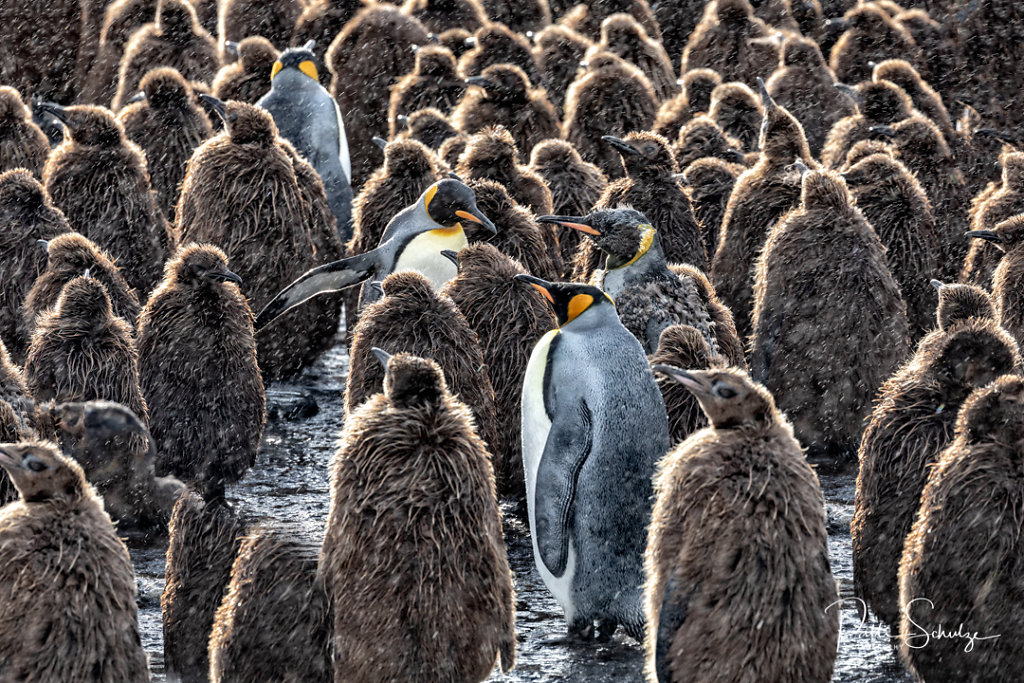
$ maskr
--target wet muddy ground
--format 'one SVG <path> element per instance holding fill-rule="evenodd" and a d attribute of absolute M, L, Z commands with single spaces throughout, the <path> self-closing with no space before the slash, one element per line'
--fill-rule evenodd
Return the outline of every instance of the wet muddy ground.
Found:
<path fill-rule="evenodd" d="M 328 464 L 342 425 L 344 387 L 348 358 L 341 335 L 335 348 L 293 382 L 272 384 L 268 389 L 268 406 L 271 410 L 258 463 L 242 482 L 229 491 L 231 502 L 252 520 L 280 524 L 318 543 L 329 509 Z M 497 671 L 490 680 L 513 682 L 553 682 L 630 683 L 643 681 L 643 656 L 640 648 L 626 637 L 617 635 L 608 644 L 583 646 L 560 642 L 566 628 L 559 607 L 545 588 L 534 568 L 530 543 L 521 525 L 507 523 L 509 560 L 516 577 L 518 653 L 517 667 L 506 676 Z M 849 523 L 853 513 L 854 486 L 852 475 L 821 476 L 828 509 L 830 551 L 833 571 L 840 583 L 842 631 L 833 681 L 845 683 L 900 683 L 911 680 L 895 660 L 883 629 L 875 622 L 862 623 L 853 597 Z M 164 681 L 160 603 L 164 571 L 164 549 L 130 549 L 138 578 L 140 614 L 143 643 L 148 652 L 155 681 Z M 288 412 L 301 412 L 311 397 L 320 411 L 311 417 L 288 416 Z"/>

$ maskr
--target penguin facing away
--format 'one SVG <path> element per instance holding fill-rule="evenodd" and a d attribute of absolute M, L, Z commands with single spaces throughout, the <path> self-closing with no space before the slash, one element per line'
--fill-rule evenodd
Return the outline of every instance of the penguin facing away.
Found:
<path fill-rule="evenodd" d="M 652 479 L 656 462 L 669 450 L 669 435 L 664 403 L 640 343 L 620 324 L 611 298 L 594 286 L 571 283 L 552 283 L 527 275 L 516 275 L 515 280 L 533 286 L 549 301 L 560 327 L 545 334 L 535 346 L 527 367 L 522 394 L 522 441 L 529 518 L 536 566 L 543 580 L 563 608 L 570 634 L 605 639 L 621 624 L 628 634 L 640 641 L 643 633 L 643 554 L 652 501 Z"/>

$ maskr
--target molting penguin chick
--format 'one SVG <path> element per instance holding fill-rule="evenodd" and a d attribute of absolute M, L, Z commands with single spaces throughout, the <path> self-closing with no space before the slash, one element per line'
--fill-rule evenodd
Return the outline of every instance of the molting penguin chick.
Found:
<path fill-rule="evenodd" d="M 518 66 L 499 64 L 485 68 L 481 75 L 468 78 L 466 83 L 476 87 L 468 90 L 451 115 L 452 124 L 461 131 L 468 134 L 476 133 L 492 126 L 504 126 L 511 134 L 518 148 L 526 155 L 539 142 L 546 139 L 560 137 L 559 121 L 556 112 L 543 90 L 533 88 L 525 73 Z"/>
<path fill-rule="evenodd" d="M 473 48 L 460 55 L 458 62 L 459 72 L 466 77 L 479 75 L 487 67 L 499 64 L 518 66 L 524 72 L 531 83 L 539 84 L 540 74 L 528 40 L 501 23 L 489 22 L 477 30 L 473 36 L 465 42 Z"/>
<path fill-rule="evenodd" d="M 970 226 L 972 231 L 992 231 L 997 224 L 1024 211 L 1024 152 L 1006 150 L 998 156 L 1002 169 L 1001 183 L 992 185 L 974 199 L 970 214 Z M 999 243 L 982 238 L 972 240 L 960 277 L 961 281 L 987 287 L 991 281 L 991 277 L 1005 250 L 1000 249 Z"/>
<path fill-rule="evenodd" d="M 353 195 L 350 183 L 352 170 L 346 133 L 340 110 L 328 91 L 320 85 L 312 43 L 302 48 L 290 48 L 282 53 L 271 69 L 271 90 L 258 101 L 257 105 L 270 113 L 281 137 L 292 143 L 298 153 L 312 165 L 322 181 L 331 211 L 335 217 L 343 242 L 351 236 L 350 225 Z"/>
<path fill-rule="evenodd" d="M 640 343 L 620 322 L 611 299 L 598 288 L 583 284 L 553 283 L 520 274 L 514 279 L 536 288 L 549 301 L 560 327 L 545 334 L 534 348 L 526 370 L 522 398 L 522 440 L 529 520 L 536 567 L 549 590 L 562 606 L 570 634 L 607 639 L 620 624 L 631 637 L 643 638 L 643 549 L 651 511 L 652 481 L 656 463 L 670 447 L 665 407 Z"/>
<path fill-rule="evenodd" d="M 768 78 L 779 61 L 779 46 L 774 40 L 767 40 L 774 33 L 765 22 L 755 16 L 749 0 L 718 0 L 707 5 L 703 16 L 690 36 L 683 53 L 680 73 L 684 74 L 692 69 L 707 68 L 716 70 L 725 82 L 736 81 L 753 86 L 756 78 Z"/>
<path fill-rule="evenodd" d="M 556 24 L 546 27 L 535 36 L 534 56 L 541 73 L 541 79 L 538 85 L 543 87 L 559 115 L 563 114 L 563 107 L 567 90 L 576 77 L 580 63 L 584 61 L 586 54 L 592 43 L 589 39 L 560 24 Z"/>
<path fill-rule="evenodd" d="M 513 279 L 515 275 L 527 273 L 522 266 L 489 244 L 473 244 L 454 255 L 458 263 L 458 275 L 442 289 L 441 294 L 450 297 L 476 334 L 495 394 L 495 414 L 501 416 L 496 431 L 495 442 L 490 445 L 498 491 L 525 503 L 525 490 L 521 444 L 521 400 L 524 375 L 531 351 L 539 338 L 554 326 L 555 321 L 545 301 L 536 290 L 522 287 Z"/>
<path fill-rule="evenodd" d="M 916 519 L 905 544 L 900 564 L 900 656 L 904 664 L 923 680 L 941 680 L 949 675 L 965 681 L 979 674 L 1001 680 L 1016 677 L 1022 662 L 1014 640 L 1024 635 L 1024 626 L 1012 603 L 1020 593 L 1017 570 L 1022 552 L 1018 521 L 1024 513 L 1024 498 L 1018 483 L 1024 451 L 1024 383 L 1019 376 L 1005 376 L 970 395 L 957 421 L 955 441 L 940 455 L 937 465 L 930 471 Z M 970 639 L 929 637 L 941 624 L 952 630 L 959 624 L 958 632 L 974 634 Z"/>
<path fill-rule="evenodd" d="M 724 358 L 712 352 L 703 334 L 695 328 L 688 325 L 673 325 L 663 330 L 655 353 L 649 355 L 649 361 L 653 367 L 660 364 L 695 370 L 724 367 L 726 363 Z M 664 373 L 656 373 L 655 377 L 665 403 L 669 424 L 671 443 L 675 446 L 699 429 L 707 426 L 707 419 L 695 397 L 681 384 Z"/>
<path fill-rule="evenodd" d="M 699 159 L 706 157 L 718 158 L 733 164 L 746 166 L 748 158 L 741 150 L 743 146 L 739 140 L 724 132 L 718 124 L 707 114 L 698 114 L 685 124 L 679 131 L 674 147 L 674 152 L 680 168 L 686 168 Z M 750 155 L 755 162 L 758 157 L 756 153 Z"/>
<path fill-rule="evenodd" d="M 903 58 L 914 64 L 923 64 L 921 52 L 906 29 L 897 23 L 884 11 L 873 3 L 863 3 L 849 10 L 841 20 L 830 20 L 846 30 L 832 48 L 830 56 L 830 66 L 839 82 L 854 83 L 870 80 L 872 68 L 870 62 L 881 62 L 890 58 Z"/>
<path fill-rule="evenodd" d="M 887 266 L 884 249 L 877 235 L 856 207 L 841 177 L 836 173 L 804 170 L 801 204 L 774 226 L 757 261 L 751 359 L 752 375 L 762 380 L 777 398 L 778 405 L 792 419 L 797 436 L 811 454 L 842 464 L 849 462 L 859 443 L 863 420 L 869 412 L 876 390 L 906 356 L 909 344 L 906 311 L 898 287 Z"/>
<path fill-rule="evenodd" d="M 558 248 L 557 238 L 547 224 L 537 224 L 532 213 L 515 202 L 501 184 L 485 180 L 481 181 L 469 181 L 469 186 L 474 190 L 481 210 L 501 228 L 497 233 L 491 233 L 475 225 L 466 238 L 472 243 L 486 242 L 523 265 L 527 272 L 546 277 L 560 277 L 563 271 L 563 265 Z"/>
<path fill-rule="evenodd" d="M 854 90 L 844 85 L 836 87 L 849 95 L 857 103 L 857 112 L 836 122 L 829 131 L 820 157 L 823 165 L 829 168 L 839 168 L 844 164 L 850 151 L 859 141 L 875 138 L 871 131 L 872 126 L 891 125 L 913 115 L 913 104 L 909 97 L 901 88 L 887 81 L 868 82 L 860 83 Z"/>
<path fill-rule="evenodd" d="M 97 243 L 115 258 L 131 286 L 142 294 L 148 293 L 158 282 L 166 250 L 173 245 L 173 238 L 152 194 L 144 153 L 138 146 L 126 139 L 123 128 L 108 110 L 89 106 L 62 107 L 50 104 L 39 105 L 60 119 L 66 127 L 65 140 L 50 155 L 43 173 L 43 182 L 55 205 L 63 211 L 72 229 Z"/>
<path fill-rule="evenodd" d="M 655 370 L 669 375 L 693 393 L 712 425 L 690 436 L 660 462 L 655 480 L 656 496 L 646 555 L 647 670 L 649 679 L 664 682 L 691 680 L 743 680 L 750 677 L 823 683 L 831 679 L 839 634 L 837 585 L 830 571 L 823 496 L 816 474 L 807 463 L 786 417 L 776 409 L 771 394 L 741 371 L 726 369 L 690 371 L 657 364 Z M 690 647 L 698 639 L 713 649 Z M 747 643 L 758 642 L 755 652 L 747 651 Z"/>
<path fill-rule="evenodd" d="M 238 60 L 222 67 L 212 81 L 210 90 L 211 94 L 223 101 L 233 100 L 255 104 L 269 91 L 268 74 L 272 71 L 274 62 L 278 59 L 279 53 L 272 43 L 262 36 L 250 36 L 237 43 Z"/>
<path fill-rule="evenodd" d="M 0 174 L 0 225 L 4 226 L 0 241 L 0 312 L 0 336 L 17 359 L 23 359 L 29 340 L 29 331 L 21 325 L 21 311 L 22 303 L 45 266 L 45 253 L 38 247 L 37 240 L 49 240 L 70 230 L 62 212 L 55 207 L 41 184 L 26 169 L 15 169 Z"/>
<path fill-rule="evenodd" d="M 319 565 L 334 611 L 335 680 L 356 681 L 396 680 L 441 680 L 484 681 L 490 674 L 499 656 L 503 672 L 512 668 L 515 659 L 514 598 L 487 448 L 474 432 L 472 414 L 447 387 L 441 368 L 433 361 L 403 353 L 390 356 L 379 349 L 373 351 L 388 364 L 383 389 L 349 413 L 331 471 L 332 501 Z M 383 511 L 380 515 L 361 514 L 367 508 Z M 361 538 L 365 542 L 353 545 L 351 538 Z"/>
<path fill-rule="evenodd" d="M 673 140 L 685 124 L 698 114 L 707 112 L 710 107 L 711 92 L 722 83 L 721 75 L 710 69 L 694 69 L 684 74 L 681 92 L 673 98 L 662 102 L 651 131 Z"/>
<path fill-rule="evenodd" d="M 495 181 L 501 184 L 517 202 L 539 215 L 550 213 L 552 202 L 551 193 L 540 176 L 533 173 L 526 167 L 518 164 L 519 151 L 512 135 L 507 129 L 500 126 L 486 129 L 468 138 L 465 151 L 460 155 L 456 171 L 459 177 L 468 180 L 478 179 Z"/>
<path fill-rule="evenodd" d="M 0 444 L 0 463 L 20 493 L 20 500 L 0 509 L 0 578 L 7 587 L 0 602 L 0 663 L 6 675 L 23 680 L 112 680 L 135 682 L 149 681 L 148 661 L 141 644 L 137 614 L 135 578 L 129 555 L 98 498 L 76 462 L 59 454 L 55 445 L 46 441 Z"/>
<path fill-rule="evenodd" d="M 90 66 L 87 77 L 79 93 L 79 103 L 109 105 L 116 92 L 118 81 L 120 62 L 125 47 L 136 31 L 153 20 L 157 12 L 158 0 L 115 0 L 106 7 L 102 21 L 102 27 L 99 33 L 99 44 L 94 63 Z"/>
<path fill-rule="evenodd" d="M 600 48 L 613 53 L 638 67 L 650 80 L 656 96 L 659 101 L 670 99 L 680 91 L 670 58 L 661 43 L 652 40 L 639 22 L 628 13 L 616 13 L 602 20 Z"/>
<path fill-rule="evenodd" d="M 1013 370 L 1020 362 L 1015 341 L 991 320 L 970 320 L 925 337 L 913 358 L 883 385 L 861 439 L 854 518 L 851 527 L 855 592 L 895 634 L 901 617 L 898 604 L 899 590 L 897 573 L 905 539 L 911 530 L 928 474 L 944 449 L 952 440 L 958 411 L 972 391 Z"/>
<path fill-rule="evenodd" d="M 676 178 L 684 187 L 690 201 L 694 216 L 699 225 L 706 252 L 712 258 L 719 243 L 722 222 L 730 196 L 738 178 L 745 168 L 714 157 L 700 158 L 687 166 L 682 174 Z"/>
<path fill-rule="evenodd" d="M 661 32 L 650 5 L 646 0 L 593 0 L 586 3 L 584 7 L 577 6 L 566 11 L 561 17 L 559 21 L 574 30 L 595 40 L 599 39 L 601 25 L 606 18 L 615 14 L 625 13 L 630 15 L 641 24 L 651 38 L 656 41 L 661 42 Z"/>
<path fill-rule="evenodd" d="M 978 318 L 996 321 L 995 305 L 989 293 L 974 285 L 947 283 L 932 279 L 931 283 L 938 293 L 938 301 L 936 313 L 938 328 L 946 331 L 956 323 L 973 318 Z"/>
<path fill-rule="evenodd" d="M 414 69 L 400 79 L 391 90 L 389 112 L 389 124 L 390 138 L 394 139 L 399 131 L 398 117 L 402 115 L 408 116 L 421 109 L 434 108 L 446 115 L 450 112 L 463 96 L 466 90 L 465 81 L 459 76 L 454 57 L 451 52 L 442 46 L 426 45 L 417 49 Z"/>
<path fill-rule="evenodd" d="M 288 45 L 292 37 L 295 26 L 306 5 L 302 0 L 223 0 L 216 3 L 218 7 L 217 32 L 222 54 L 225 41 L 240 41 L 250 36 L 263 36 L 273 44 L 283 46 Z"/>
<path fill-rule="evenodd" d="M 428 108 L 414 112 L 403 119 L 401 114 L 396 119 L 396 126 L 404 126 L 404 128 L 396 131 L 396 136 L 395 140 L 410 139 L 420 142 L 428 148 L 435 151 L 439 150 L 444 143 L 451 138 L 455 138 L 461 135 L 458 130 L 453 127 L 444 113 L 435 109 Z"/>
<path fill-rule="evenodd" d="M 124 128 L 126 136 L 140 147 L 145 155 L 150 181 L 161 211 L 172 221 L 180 187 L 185 175 L 188 162 L 195 148 L 212 135 L 213 131 L 210 121 L 197 103 L 191 89 L 180 74 L 169 68 L 159 68 L 148 72 L 141 81 L 143 100 L 128 105 L 119 112 L 118 118 Z"/>
<path fill-rule="evenodd" d="M 799 122 L 783 108 L 776 105 L 762 85 L 761 90 L 764 112 L 759 144 L 760 156 L 756 164 L 739 177 L 727 205 L 721 228 L 721 236 L 712 264 L 710 276 L 718 294 L 731 311 L 741 338 L 748 338 L 751 328 L 751 313 L 753 306 L 753 265 L 765 240 L 778 219 L 799 204 L 801 195 L 801 176 L 792 164 L 798 160 L 809 166 L 815 165 Z"/>
<path fill-rule="evenodd" d="M 708 114 L 725 133 L 740 141 L 743 150 L 747 152 L 756 151 L 763 115 L 762 108 L 759 104 L 757 95 L 745 83 L 729 82 L 716 87 L 712 93 Z"/>
<path fill-rule="evenodd" d="M 140 384 L 152 415 L 150 427 L 159 455 L 156 472 L 173 474 L 201 491 L 207 502 L 224 495 L 224 485 L 237 481 L 255 462 L 265 419 L 265 393 L 256 355 L 251 312 L 238 287 L 241 278 L 228 270 L 226 255 L 214 246 L 188 245 L 168 263 L 164 280 L 151 296 L 139 318 L 137 346 Z"/>
<path fill-rule="evenodd" d="M 24 104 L 18 91 L 8 86 L 0 86 L 0 172 L 18 168 L 24 168 L 37 178 L 41 176 L 50 148 L 47 138 L 41 129 L 33 122 L 31 112 Z"/>
<path fill-rule="evenodd" d="M 884 80 L 892 83 L 904 90 L 911 99 L 915 108 L 937 125 L 949 145 L 955 144 L 958 135 L 940 95 L 925 81 L 909 62 L 902 59 L 888 59 L 874 65 L 872 73 L 872 80 L 877 81 Z"/>
<path fill-rule="evenodd" d="M 1024 242 L 1024 213 L 1001 223 L 992 231 L 995 235 L 986 239 L 999 240 L 998 246 L 1006 252 L 993 275 L 993 286 L 992 297 L 996 305 L 997 320 L 1020 344 L 1024 343 L 1024 289 L 1024 251 L 1021 247 Z"/>

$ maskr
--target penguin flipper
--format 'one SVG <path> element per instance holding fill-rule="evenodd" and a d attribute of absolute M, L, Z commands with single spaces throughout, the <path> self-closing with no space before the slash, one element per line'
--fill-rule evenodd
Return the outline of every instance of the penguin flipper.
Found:
<path fill-rule="evenodd" d="M 321 293 L 335 292 L 363 282 L 374 274 L 378 266 L 378 256 L 375 250 L 343 259 L 309 270 L 289 285 L 271 300 L 260 312 L 256 318 L 254 329 L 258 331 L 292 308 Z"/>
<path fill-rule="evenodd" d="M 681 589 L 675 576 L 670 575 L 665 583 L 655 643 L 655 671 L 658 683 L 668 683 L 672 680 L 669 668 L 668 656 L 673 637 L 686 620 L 689 595 L 681 595 Z"/>
<path fill-rule="evenodd" d="M 576 406 L 557 412 L 552 422 L 538 468 L 535 495 L 535 517 L 537 541 L 541 558 L 548 570 L 555 576 L 562 576 L 566 569 L 576 487 L 579 474 L 592 448 L 592 416 L 586 402 L 581 399 Z"/>

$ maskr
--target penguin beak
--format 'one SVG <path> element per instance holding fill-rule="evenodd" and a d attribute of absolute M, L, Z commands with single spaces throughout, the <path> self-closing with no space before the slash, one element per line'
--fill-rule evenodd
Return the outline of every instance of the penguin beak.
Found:
<path fill-rule="evenodd" d="M 56 103 L 43 101 L 36 104 L 36 108 L 40 111 L 48 113 L 55 117 L 66 126 L 68 125 L 68 117 L 64 107 Z"/>
<path fill-rule="evenodd" d="M 627 142 L 617 137 L 609 135 L 602 136 L 602 140 L 613 146 L 615 149 L 621 153 L 629 155 L 638 155 L 639 151 Z"/>
<path fill-rule="evenodd" d="M 489 92 L 496 90 L 498 86 L 496 83 L 482 76 L 473 76 L 466 79 L 465 81 L 467 85 L 480 87 Z"/>
<path fill-rule="evenodd" d="M 946 285 L 943 282 L 937 279 L 930 279 L 930 283 L 936 291 L 942 290 L 940 289 Z"/>
<path fill-rule="evenodd" d="M 226 53 L 233 56 L 236 60 L 239 56 L 238 43 L 234 41 L 225 41 L 224 46 Z"/>
<path fill-rule="evenodd" d="M 834 83 L 833 87 L 851 98 L 855 103 L 859 103 L 860 100 L 858 91 L 853 87 L 845 83 Z"/>
<path fill-rule="evenodd" d="M 686 187 L 691 186 L 689 182 L 686 178 L 684 173 L 677 173 L 673 175 L 673 179 L 681 185 Z"/>
<path fill-rule="evenodd" d="M 661 364 L 657 364 L 652 367 L 653 372 L 659 372 L 666 375 L 683 386 L 692 393 L 699 397 L 710 393 L 710 386 L 708 381 L 702 375 L 684 370 L 673 366 Z"/>
<path fill-rule="evenodd" d="M 378 347 L 372 347 L 371 352 L 378 361 L 379 361 L 386 371 L 389 362 L 392 357 L 392 355 L 383 350 Z"/>
<path fill-rule="evenodd" d="M 459 264 L 458 259 L 458 254 L 456 251 L 445 249 L 440 252 L 442 256 L 443 256 L 453 263 L 457 269 Z"/>
<path fill-rule="evenodd" d="M 385 150 L 387 146 L 388 141 L 378 136 L 373 136 L 372 140 L 381 150 Z"/>
<path fill-rule="evenodd" d="M 213 271 L 207 272 L 207 277 L 216 281 L 227 282 L 232 282 L 239 286 L 243 282 L 241 277 L 233 272 L 226 270 Z"/>
<path fill-rule="evenodd" d="M 896 137 L 896 134 L 892 127 L 882 125 L 884 126 L 872 126 L 868 129 L 871 134 L 877 136 L 892 139 Z"/>
<path fill-rule="evenodd" d="M 41 239 L 37 239 L 36 244 L 42 247 L 44 251 L 48 251 L 49 243 L 49 241 Z"/>
<path fill-rule="evenodd" d="M 799 159 L 797 159 L 793 162 L 792 167 L 799 172 L 802 179 L 809 173 L 811 169 Z"/>
<path fill-rule="evenodd" d="M 757 81 L 763 108 L 766 113 L 770 110 L 776 109 L 777 105 L 769 93 L 763 78 L 759 77 L 758 76 Z"/>
<path fill-rule="evenodd" d="M 559 215 L 546 215 L 536 218 L 536 222 L 543 223 L 556 224 L 560 226 L 576 230 L 594 236 L 600 236 L 601 233 L 586 223 L 588 217 L 557 216 Z"/>
<path fill-rule="evenodd" d="M 139 91 L 128 100 L 126 104 L 130 104 L 140 102 L 146 99 L 146 93 L 143 91 Z"/>
<path fill-rule="evenodd" d="M 545 280 L 530 275 L 522 274 L 518 274 L 513 278 L 516 282 L 525 283 L 530 285 L 539 291 L 550 304 L 554 305 L 554 298 L 550 290 L 551 283 Z"/>
<path fill-rule="evenodd" d="M 987 230 L 975 230 L 966 232 L 965 236 L 976 239 L 981 239 L 991 243 L 1000 248 L 1002 248 L 1001 244 L 1002 240 L 999 234 L 993 231 Z"/>
<path fill-rule="evenodd" d="M 368 286 L 375 290 L 380 296 L 385 296 L 385 294 L 381 281 L 372 281 L 368 283 Z"/>
<path fill-rule="evenodd" d="M 491 233 L 496 235 L 497 231 L 496 226 L 474 206 L 469 210 L 456 210 L 455 215 L 462 219 L 478 224 Z"/>
<path fill-rule="evenodd" d="M 733 149 L 728 149 L 725 153 L 725 160 L 729 161 L 730 160 L 735 163 L 742 164 L 746 164 L 746 157 L 741 151 Z"/>
<path fill-rule="evenodd" d="M 215 97 L 205 93 L 199 93 L 198 96 L 199 100 L 207 107 L 216 113 L 227 127 L 228 122 L 225 105 L 223 101 Z"/>
<path fill-rule="evenodd" d="M 841 17 L 827 19 L 824 23 L 826 28 L 838 31 L 846 31 L 849 27 L 849 21 Z"/>

